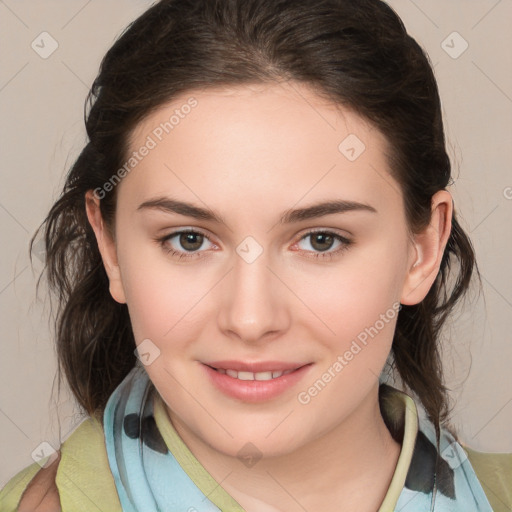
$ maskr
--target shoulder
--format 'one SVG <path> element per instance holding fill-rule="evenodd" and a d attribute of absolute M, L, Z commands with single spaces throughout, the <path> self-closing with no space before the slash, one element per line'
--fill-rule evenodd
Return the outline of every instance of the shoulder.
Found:
<path fill-rule="evenodd" d="M 90 512 L 91 503 L 96 504 L 99 509 L 117 512 L 121 510 L 114 480 L 109 466 L 102 425 L 98 420 L 88 417 L 74 430 L 62 444 L 59 451 L 59 459 L 44 470 L 35 462 L 14 476 L 0 492 L 0 511 L 5 512 L 14 512 L 23 505 L 31 506 L 18 510 L 36 510 L 40 512 L 47 510 L 71 510 L 78 512 Z M 34 505 L 39 498 L 39 503 Z"/>
<path fill-rule="evenodd" d="M 44 467 L 39 470 L 29 484 L 22 495 L 21 500 L 18 506 L 18 512 L 61 512 L 61 507 L 59 495 L 56 483 L 57 470 L 61 459 L 60 451 L 57 451 L 57 457 L 48 467 Z"/>
<path fill-rule="evenodd" d="M 463 449 L 464 449 L 482 487 L 495 511 L 508 511 L 512 510 L 512 453 L 500 453 L 480 452 L 462 444 Z"/>
<path fill-rule="evenodd" d="M 29 511 L 35 511 L 42 512 L 46 510 L 57 511 L 61 510 L 56 482 L 56 476 L 61 457 L 60 450 L 51 464 L 46 467 L 42 467 L 36 462 L 26 467 L 9 480 L 5 486 L 0 490 L 0 509 L 2 512 Z"/>

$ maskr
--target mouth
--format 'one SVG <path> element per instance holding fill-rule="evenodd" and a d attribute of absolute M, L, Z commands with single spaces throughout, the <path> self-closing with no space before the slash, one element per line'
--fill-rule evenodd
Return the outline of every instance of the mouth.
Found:
<path fill-rule="evenodd" d="M 225 395 L 246 402 L 260 402 L 274 398 L 297 385 L 311 368 L 314 363 L 288 363 L 276 361 L 272 361 L 253 363 L 248 363 L 237 361 L 220 361 L 216 362 L 201 363 L 214 387 Z"/>
<path fill-rule="evenodd" d="M 263 381 L 267 381 L 275 379 L 293 372 L 300 367 L 283 371 L 275 370 L 270 370 L 258 372 L 243 371 L 239 371 L 232 369 L 216 368 L 211 366 L 209 367 L 220 373 L 239 380 L 249 381 L 254 380 Z"/>

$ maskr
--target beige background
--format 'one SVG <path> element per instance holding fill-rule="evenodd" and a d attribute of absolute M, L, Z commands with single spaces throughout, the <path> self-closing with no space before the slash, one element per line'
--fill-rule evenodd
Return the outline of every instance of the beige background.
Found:
<path fill-rule="evenodd" d="M 2 333 L 0 367 L 0 486 L 34 459 L 30 456 L 44 440 L 57 449 L 62 441 L 80 421 L 66 389 L 58 403 L 56 389 L 51 393 L 56 364 L 49 320 L 49 308 L 43 287 L 38 300 L 35 295 L 35 281 L 43 265 L 36 255 L 33 270 L 28 259 L 28 241 L 59 194 L 65 172 L 84 144 L 83 107 L 85 97 L 98 69 L 100 59 L 122 29 L 152 2 L 141 0 L 73 1 L 0 0 L 0 77 L 1 147 L 0 226 L 1 230 L 0 305 Z M 456 183 L 452 188 L 456 206 L 475 246 L 483 278 L 483 296 L 465 304 L 447 332 L 446 371 L 455 406 L 453 418 L 467 444 L 483 451 L 512 451 L 512 337 L 512 143 L 512 61 L 511 0 L 393 0 L 389 2 L 400 15 L 409 31 L 428 52 L 435 67 L 442 98 L 446 130 Z M 58 43 L 58 49 L 44 60 L 30 45 L 46 30 Z M 455 59 L 465 45 L 469 47 Z"/>

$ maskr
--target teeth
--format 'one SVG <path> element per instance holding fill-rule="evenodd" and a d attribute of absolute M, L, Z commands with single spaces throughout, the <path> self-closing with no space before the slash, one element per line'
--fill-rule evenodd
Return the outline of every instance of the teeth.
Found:
<path fill-rule="evenodd" d="M 258 375 L 262 375 L 260 374 L 256 374 L 251 372 L 243 371 L 238 371 L 237 374 L 238 372 L 237 378 L 240 380 L 255 380 L 255 377 Z"/>
<path fill-rule="evenodd" d="M 295 370 L 277 371 L 270 371 L 258 372 L 238 371 L 230 369 L 217 369 L 218 372 L 225 374 L 233 378 L 237 378 L 239 380 L 252 380 L 265 381 L 277 378 L 290 373 Z"/>

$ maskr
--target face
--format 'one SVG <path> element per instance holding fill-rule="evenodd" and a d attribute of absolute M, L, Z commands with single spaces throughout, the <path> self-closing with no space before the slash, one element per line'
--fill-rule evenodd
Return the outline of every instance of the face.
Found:
<path fill-rule="evenodd" d="M 145 119 L 132 134 L 129 152 L 138 151 L 137 162 L 118 185 L 114 251 L 109 271 L 113 298 L 127 303 L 137 345 L 145 349 L 148 374 L 165 402 L 174 425 L 225 454 L 235 456 L 246 443 L 251 442 L 266 456 L 292 452 L 338 427 L 353 414 L 376 385 L 391 348 L 398 306 L 411 288 L 409 271 L 419 253 L 409 237 L 400 188 L 390 174 L 385 155 L 388 147 L 382 134 L 355 113 L 328 103 L 302 84 L 276 84 L 187 93 Z"/>

